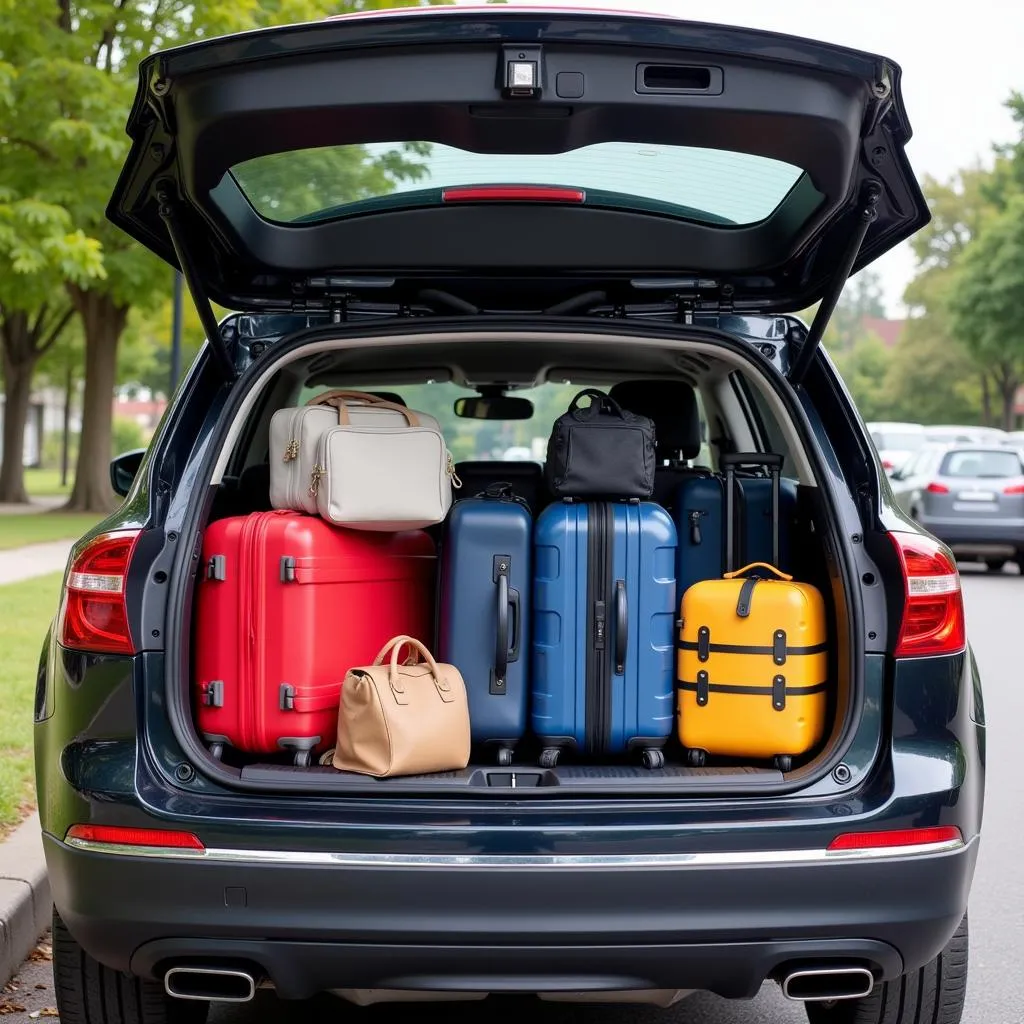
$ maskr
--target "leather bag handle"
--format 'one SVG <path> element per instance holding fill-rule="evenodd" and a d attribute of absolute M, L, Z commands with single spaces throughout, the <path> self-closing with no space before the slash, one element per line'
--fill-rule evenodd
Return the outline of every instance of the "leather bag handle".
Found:
<path fill-rule="evenodd" d="M 405 703 L 398 698 L 405 692 L 399 671 L 399 656 L 402 648 L 407 646 L 411 649 L 409 655 L 403 665 L 414 665 L 422 661 L 428 665 L 435 686 L 442 700 L 447 702 L 453 699 L 449 683 L 442 676 L 434 659 L 426 646 L 416 639 L 407 635 L 401 635 L 390 639 L 374 660 L 374 666 L 381 666 L 390 650 L 389 675 L 389 684 L 399 703 Z"/>
<path fill-rule="evenodd" d="M 403 415 L 410 427 L 419 426 L 419 421 L 415 414 L 405 407 L 365 392 L 338 389 L 326 392 L 308 401 L 306 406 L 316 406 L 320 405 L 334 407 L 338 413 L 339 425 L 349 425 L 351 421 L 347 408 L 349 404 L 371 406 L 376 408 L 396 411 Z"/>

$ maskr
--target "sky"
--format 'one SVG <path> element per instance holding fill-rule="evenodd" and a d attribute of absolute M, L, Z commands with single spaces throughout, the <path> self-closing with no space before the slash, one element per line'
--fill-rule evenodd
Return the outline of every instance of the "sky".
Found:
<path fill-rule="evenodd" d="M 970 3 L 934 3 L 918 0 L 713 0 L 553 0 L 560 7 L 589 7 L 669 13 L 698 21 L 741 25 L 815 38 L 885 55 L 901 66 L 904 99 L 914 134 L 906 150 L 917 177 L 927 174 L 942 180 L 977 161 L 991 162 L 991 144 L 1012 141 L 1015 127 L 1003 104 L 1013 89 L 1024 92 L 1024 0 L 974 0 Z M 903 316 L 902 292 L 914 273 L 914 257 L 906 242 L 873 264 L 883 279 L 888 315 Z M 552 0 L 510 0 L 517 6 L 552 6 Z"/>

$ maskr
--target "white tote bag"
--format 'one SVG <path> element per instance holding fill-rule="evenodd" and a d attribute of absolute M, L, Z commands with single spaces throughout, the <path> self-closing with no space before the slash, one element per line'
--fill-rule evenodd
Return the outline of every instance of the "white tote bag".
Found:
<path fill-rule="evenodd" d="M 339 408 L 343 406 L 348 410 L 349 422 L 356 424 L 375 424 L 404 425 L 406 420 L 391 403 L 365 392 L 346 390 L 331 390 L 315 397 L 303 406 L 280 409 L 272 416 L 269 435 L 270 473 L 270 502 L 272 507 L 318 514 L 316 493 L 310 489 L 314 468 L 317 464 L 319 440 L 326 431 L 339 425 Z M 429 417 L 419 414 L 421 419 L 437 424 Z M 387 405 L 387 409 L 374 407 Z"/>
<path fill-rule="evenodd" d="M 338 405 L 339 422 L 320 436 L 310 489 L 321 518 L 340 526 L 371 531 L 397 531 L 421 528 L 444 521 L 452 502 L 452 489 L 461 486 L 454 472 L 454 464 L 437 421 L 428 415 L 387 402 L 377 402 L 369 407 Z"/>

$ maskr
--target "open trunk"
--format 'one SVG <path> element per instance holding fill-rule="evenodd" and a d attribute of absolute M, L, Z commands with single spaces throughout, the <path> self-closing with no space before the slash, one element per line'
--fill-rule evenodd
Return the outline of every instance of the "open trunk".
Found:
<path fill-rule="evenodd" d="M 380 780 L 318 764 L 295 765 L 292 750 L 270 755 L 246 754 L 215 744 L 217 759 L 210 756 L 210 737 L 201 737 L 194 721 L 199 697 L 194 667 L 171 682 L 171 694 L 199 769 L 233 787 L 261 791 L 332 794 L 507 795 L 509 790 L 566 797 L 769 793 L 804 787 L 833 765 L 855 719 L 860 683 L 855 670 L 856 624 L 848 587 L 857 585 L 840 558 L 825 556 L 844 547 L 836 527 L 835 500 L 811 446 L 803 443 L 808 426 L 777 369 L 787 358 L 777 318 L 721 319 L 747 336 L 669 325 L 653 328 L 637 324 L 635 337 L 616 325 L 520 325 L 513 329 L 441 330 L 412 322 L 390 330 L 353 324 L 317 327 L 290 337 L 262 333 L 287 327 L 286 317 L 244 317 L 234 320 L 241 336 L 270 349 L 234 414 L 224 419 L 219 452 L 211 452 L 211 487 L 195 492 L 195 524 L 200 533 L 219 519 L 271 508 L 266 490 L 269 419 L 278 408 L 297 406 L 330 387 L 386 393 L 441 420 L 451 449 L 471 457 L 474 491 L 486 484 L 479 459 L 507 453 L 520 461 L 528 451 L 540 462 L 552 421 L 582 387 L 612 388 L 624 381 L 672 381 L 695 392 L 700 412 L 702 451 L 688 463 L 711 467 L 725 450 L 774 451 L 783 455 L 785 484 L 796 493 L 795 520 L 782 526 L 791 533 L 788 572 L 821 590 L 827 611 L 827 723 L 822 740 L 784 772 L 768 758 L 712 757 L 701 767 L 692 767 L 674 732 L 664 748 L 665 766 L 645 768 L 636 752 L 609 757 L 566 751 L 555 767 L 541 767 L 543 744 L 528 734 L 517 744 L 512 765 L 497 764 L 493 746 L 477 746 L 466 770 Z M 497 393 L 532 399 L 535 416 L 517 423 L 456 419 L 450 414 L 454 398 Z M 182 596 L 183 624 L 192 626 L 179 637 L 180 666 L 194 666 L 198 631 L 195 576 Z M 528 463 L 494 460 L 493 481 L 506 479 L 508 467 Z M 672 511 L 681 532 L 688 528 L 683 510 Z M 552 499 L 536 498 L 535 518 Z M 427 531 L 443 545 L 444 526 Z M 314 323 L 301 316 L 291 324 Z M 338 682 L 348 666 L 338 665 Z"/>

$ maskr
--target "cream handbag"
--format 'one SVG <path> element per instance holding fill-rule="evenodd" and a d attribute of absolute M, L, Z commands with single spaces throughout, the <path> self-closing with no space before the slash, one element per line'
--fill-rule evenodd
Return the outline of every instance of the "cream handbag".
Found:
<path fill-rule="evenodd" d="M 360 530 L 397 531 L 416 529 L 443 522 L 452 503 L 452 488 L 462 486 L 455 475 L 454 463 L 436 419 L 391 403 L 379 401 L 368 406 L 350 406 L 343 402 L 336 407 L 339 424 L 320 434 L 309 489 L 321 517 L 336 525 Z"/>
<path fill-rule="evenodd" d="M 383 778 L 463 769 L 468 765 L 470 754 L 470 719 L 465 684 L 459 670 L 450 664 L 437 664 L 425 646 L 416 639 L 402 635 L 389 640 L 370 667 L 352 668 L 347 672 L 341 690 L 337 740 L 331 763 L 335 768 Z M 399 665 L 400 651 L 407 646 L 411 652 L 406 661 Z"/>
<path fill-rule="evenodd" d="M 404 425 L 406 420 L 395 410 L 401 408 L 365 392 L 345 390 L 331 390 L 315 397 L 303 406 L 280 409 L 272 416 L 269 433 L 270 471 L 270 503 L 273 508 L 317 513 L 316 493 L 309 488 L 317 463 L 318 442 L 324 433 L 339 424 L 339 408 L 344 407 L 351 423 Z M 420 420 L 437 423 L 419 413 Z"/>

